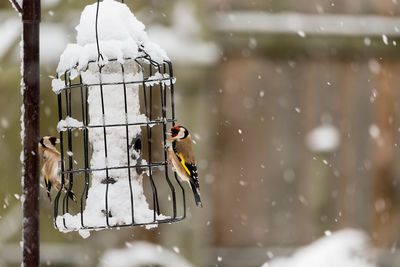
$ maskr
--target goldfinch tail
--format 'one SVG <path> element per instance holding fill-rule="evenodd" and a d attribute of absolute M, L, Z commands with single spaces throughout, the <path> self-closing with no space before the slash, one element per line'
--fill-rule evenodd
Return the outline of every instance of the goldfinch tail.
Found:
<path fill-rule="evenodd" d="M 51 197 L 50 192 L 52 185 L 50 181 L 45 177 L 44 180 L 46 186 L 46 190 L 48 198 L 49 198 L 50 202 L 52 201 Z"/>
<path fill-rule="evenodd" d="M 195 201 L 197 206 L 203 207 L 198 190 L 195 185 L 191 182 L 190 184 L 192 189 Z"/>

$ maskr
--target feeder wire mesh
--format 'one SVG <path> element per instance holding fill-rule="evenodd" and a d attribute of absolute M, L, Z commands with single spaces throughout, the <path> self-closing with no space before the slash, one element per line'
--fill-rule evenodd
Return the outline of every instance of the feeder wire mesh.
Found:
<path fill-rule="evenodd" d="M 166 60 L 161 63 L 153 60 L 141 44 L 138 49 L 141 56 L 134 58 L 124 58 L 124 62 L 109 58 L 105 64 L 100 51 L 97 28 L 99 8 L 99 1 L 97 1 L 95 28 L 96 32 L 96 43 L 98 51 L 98 61 L 88 61 L 86 68 L 75 74 L 76 67 L 65 71 L 63 75 L 65 86 L 57 95 L 58 105 L 59 121 L 63 121 L 64 115 L 68 118 L 72 118 L 74 114 L 79 113 L 82 120 L 80 125 L 67 124 L 60 132 L 61 172 L 61 181 L 62 185 L 54 200 L 54 218 L 56 227 L 73 230 L 84 229 L 98 229 L 129 226 L 147 225 L 176 222 L 182 220 L 186 217 L 186 208 L 185 191 L 181 183 L 174 173 L 174 181 L 169 178 L 167 159 L 167 153 L 160 141 L 158 147 L 154 143 L 154 131 L 152 127 L 156 125 L 162 125 L 162 144 L 166 144 L 166 133 L 168 125 L 175 126 L 174 85 L 175 79 L 171 62 Z M 110 206 L 109 188 L 119 181 L 109 174 L 115 170 L 127 170 L 129 186 L 130 216 L 132 222 L 109 222 L 113 215 Z M 88 225 L 85 221 L 85 206 L 93 176 L 97 172 L 105 172 L 105 178 L 101 183 L 105 185 L 104 205 L 103 214 L 105 218 L 105 223 L 101 225 Z M 135 198 L 132 189 L 132 175 L 140 176 L 144 173 L 147 173 L 151 190 L 153 219 L 147 221 L 135 219 Z M 122 87 L 125 118 L 125 123 L 106 123 L 106 110 L 104 90 L 111 90 L 113 86 Z M 107 139 L 111 136 L 107 131 L 111 129 L 125 129 L 126 165 L 109 166 L 108 161 L 109 157 Z M 69 196 L 74 186 L 74 176 L 84 176 L 84 184 L 80 197 L 80 213 L 79 226 L 72 229 L 67 222 L 66 214 L 70 213 Z M 127 92 L 133 86 L 142 89 L 144 112 L 147 121 L 129 121 L 129 96 Z M 154 171 L 162 171 L 171 196 L 172 212 L 170 216 L 160 216 L 161 212 L 158 188 L 154 178 Z M 90 131 L 102 129 L 103 137 L 104 157 L 106 164 L 102 167 L 93 167 L 90 163 L 91 154 L 93 150 L 89 142 L 98 142 L 102 140 L 90 140 Z M 88 100 L 91 88 L 100 90 L 102 124 L 90 123 L 90 116 Z M 75 145 L 74 136 L 82 134 L 84 168 L 74 168 L 75 156 L 74 152 Z M 111 65 L 118 66 L 121 77 L 113 82 L 102 80 L 102 75 L 107 67 Z M 95 68 L 98 72 L 99 82 L 85 82 L 81 73 Z M 126 77 L 130 72 L 133 63 L 144 76 L 139 80 L 127 80 Z M 143 142 L 141 135 L 130 136 L 130 127 L 143 127 L 146 142 Z M 154 111 L 155 99 L 159 95 L 161 118 L 154 118 Z M 159 161 L 153 157 L 152 150 L 163 150 L 163 160 Z M 74 110 L 74 105 L 77 94 L 80 101 L 80 106 Z M 178 207 L 178 194 L 180 196 L 182 207 Z M 57 221 L 58 216 L 62 216 L 62 226 Z M 144 143 L 147 145 L 147 155 L 144 156 Z M 136 163 L 132 164 L 134 154 Z M 68 163 L 64 158 L 67 153 Z M 67 187 L 66 191 L 62 192 L 65 185 Z M 146 159 L 140 161 L 141 157 Z M 93 66 L 97 65 L 97 69 Z"/>

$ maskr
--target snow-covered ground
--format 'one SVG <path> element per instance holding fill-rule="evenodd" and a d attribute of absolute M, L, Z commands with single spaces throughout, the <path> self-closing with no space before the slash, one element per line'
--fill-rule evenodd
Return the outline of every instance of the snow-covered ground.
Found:
<path fill-rule="evenodd" d="M 369 237 L 363 232 L 359 230 L 349 229 L 345 229 L 333 233 L 327 232 L 326 236 L 319 239 L 307 246 L 299 249 L 290 257 L 286 258 L 278 258 L 266 263 L 261 267 L 377 267 L 369 258 L 372 255 L 369 247 Z"/>
<path fill-rule="evenodd" d="M 129 267 L 152 266 L 175 267 L 190 267 L 194 266 L 178 254 L 171 251 L 158 245 L 153 244 L 145 242 L 135 242 L 133 243 L 127 243 L 127 248 L 123 249 L 113 249 L 105 252 L 105 254 L 101 257 L 99 267 L 113 266 L 114 267 Z"/>

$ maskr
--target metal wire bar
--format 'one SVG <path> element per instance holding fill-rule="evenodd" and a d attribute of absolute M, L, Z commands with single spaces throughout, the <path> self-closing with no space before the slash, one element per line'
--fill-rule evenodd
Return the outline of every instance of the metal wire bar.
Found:
<path fill-rule="evenodd" d="M 98 54 L 97 62 L 99 67 L 100 67 L 100 62 L 99 64 L 100 57 L 103 61 L 104 60 L 102 54 L 101 55 L 100 50 L 98 36 L 98 18 L 99 8 L 99 4 L 100 0 L 97 0 L 96 14 L 95 21 L 95 30 L 96 42 Z"/>
<path fill-rule="evenodd" d="M 149 178 L 152 190 L 153 190 L 153 202 L 154 222 L 156 219 L 156 210 L 159 215 L 160 213 L 158 199 L 157 189 L 154 182 L 152 175 L 152 168 L 149 168 Z M 152 149 L 152 127 L 148 127 L 148 154 L 149 160 L 151 163 L 152 159 L 152 153 L 151 155 Z M 150 85 L 149 89 L 149 118 L 151 121 L 152 117 L 152 111 L 153 87 L 154 86 Z M 149 67 L 149 75 L 152 76 L 152 68 L 150 64 Z"/>
<path fill-rule="evenodd" d="M 104 149 L 106 164 L 106 181 L 110 180 L 109 179 L 108 159 L 106 129 L 105 115 L 104 98 L 103 91 L 102 78 L 102 72 L 103 66 L 99 66 L 99 72 L 100 88 L 99 86 L 101 99 L 102 115 L 103 127 Z M 109 221 L 108 197 L 108 195 L 109 184 L 107 181 L 106 185 L 105 202 L 105 208 L 106 222 L 107 226 L 110 226 Z"/>
<path fill-rule="evenodd" d="M 111 85 L 136 84 L 141 84 L 144 82 L 142 81 L 124 81 L 126 82 L 122 82 L 102 83 L 103 86 L 107 85 Z M 145 83 L 149 83 L 160 82 L 170 81 L 171 78 L 169 77 L 165 78 L 155 79 L 150 79 L 148 78 L 144 80 Z M 60 92 L 66 90 L 70 88 L 78 88 L 82 85 L 78 83 L 76 84 L 71 84 L 70 87 L 66 88 L 62 88 L 61 87 Z M 85 84 L 88 86 L 98 86 L 101 84 L 97 83 L 93 83 L 89 84 Z"/>
<path fill-rule="evenodd" d="M 58 201 L 60 197 L 61 193 L 61 191 L 60 189 L 57 193 L 57 194 L 54 201 L 54 224 L 57 228 L 56 219 L 58 215 Z M 60 132 L 60 152 L 62 160 L 61 169 L 61 179 L 62 181 L 65 174 L 64 172 L 63 159 L 63 132 Z M 61 99 L 62 95 L 60 94 L 57 95 L 58 104 L 59 120 L 63 119 L 62 118 L 62 106 Z"/>
<path fill-rule="evenodd" d="M 124 103 L 125 117 L 125 121 L 126 127 L 125 125 L 126 134 L 126 138 L 127 158 L 127 165 L 130 166 L 130 150 L 129 152 L 130 141 L 128 128 L 128 124 L 129 120 L 128 116 L 127 98 L 126 91 L 126 85 L 124 82 L 123 86 L 124 92 Z M 129 183 L 131 211 L 132 225 L 134 222 L 134 209 L 133 196 L 131 178 L 131 168 L 128 168 L 128 179 Z M 123 64 L 120 64 L 121 68 L 122 76 L 123 81 L 125 81 L 125 72 Z"/>
<path fill-rule="evenodd" d="M 83 206 L 84 199 L 86 200 L 89 181 L 89 173 L 85 172 L 85 183 L 84 188 L 82 192 L 80 200 L 82 204 L 80 206 L 81 222 L 81 226 L 84 227 L 84 208 L 83 210 L 84 204 Z M 83 92 L 83 86 L 80 87 L 81 103 L 82 117 L 82 121 L 84 125 L 87 125 L 87 100 L 86 102 L 87 96 L 87 86 L 86 89 L 86 97 L 84 97 Z M 88 143 L 87 134 L 88 130 L 84 129 L 83 139 L 84 153 L 84 159 L 85 169 L 89 169 L 88 158 Z M 80 77 L 80 81 L 82 84 L 82 77 Z M 85 199 L 84 197 L 86 192 L 86 197 Z M 86 104 L 86 111 L 85 108 L 85 102 Z"/>
<path fill-rule="evenodd" d="M 169 165 L 165 164 L 164 170 L 165 178 L 171 191 L 172 196 L 173 214 L 173 218 L 176 218 L 177 216 L 176 199 L 175 190 L 169 178 L 168 173 L 168 166 Z M 162 111 L 162 119 L 166 119 L 167 114 L 166 113 L 166 91 L 165 84 L 161 83 L 160 83 L 160 96 Z M 166 128 L 166 124 L 163 124 L 163 139 L 166 140 L 166 133 L 167 129 Z M 168 158 L 167 157 L 167 152 L 165 148 L 164 150 L 164 158 L 165 162 L 167 162 Z M 161 72 L 160 65 L 157 71 Z M 164 68 L 164 72 L 165 74 L 165 70 Z"/>
<path fill-rule="evenodd" d="M 89 147 L 88 142 L 89 144 L 89 134 L 88 129 L 85 129 L 84 131 L 84 135 L 86 139 L 85 160 L 85 168 L 89 168 L 89 153 L 88 151 Z M 86 112 L 85 116 L 86 122 L 84 125 L 87 125 L 89 120 L 88 103 L 88 95 L 89 87 L 87 86 L 85 86 L 85 108 Z M 85 174 L 85 188 L 84 188 L 86 191 L 86 200 L 88 197 L 89 177 L 89 175 L 87 174 Z M 82 79 L 82 77 L 79 78 Z"/>
<path fill-rule="evenodd" d="M 127 125 L 128 126 L 141 126 L 152 125 L 163 124 L 169 122 L 174 122 L 177 120 L 169 119 L 164 120 L 155 120 L 147 122 L 128 123 L 127 124 L 123 123 L 119 124 L 113 124 L 105 125 L 109 128 L 110 127 L 123 127 Z M 103 125 L 86 125 L 88 126 L 83 125 L 83 126 L 78 127 L 74 127 L 72 126 L 67 128 L 83 130 L 84 129 L 97 128 L 101 128 L 105 126 Z"/>
<path fill-rule="evenodd" d="M 170 82 L 171 100 L 171 105 L 172 121 L 173 119 L 172 125 L 175 126 L 175 115 L 174 96 L 174 91 L 173 72 L 172 64 L 170 61 L 166 61 L 166 62 L 168 65 L 168 70 L 170 78 Z M 185 218 L 186 216 L 186 204 L 185 191 L 180 181 L 177 176 L 176 172 L 175 171 L 174 176 L 176 181 L 181 189 L 182 193 L 183 201 L 183 214 L 182 218 Z"/>
<path fill-rule="evenodd" d="M 69 101 L 69 90 L 67 90 L 65 94 L 65 98 L 66 114 L 67 117 L 70 116 Z M 66 203 L 65 203 L 67 195 L 66 194 L 63 196 L 62 205 L 62 210 L 63 214 L 68 213 L 68 211 L 66 208 Z M 61 182 L 60 191 L 63 191 L 65 183 L 66 183 L 66 179 L 64 177 Z M 67 146 L 69 146 L 70 136 L 70 134 L 68 130 L 67 132 Z M 69 79 L 69 75 L 65 77 L 66 82 L 66 84 Z M 65 220 L 63 217 L 63 219 L 65 225 Z M 65 165 L 63 162 L 64 167 L 65 169 Z M 68 156 L 68 153 L 67 154 Z"/>
<path fill-rule="evenodd" d="M 168 163 L 164 162 L 154 162 L 156 163 L 146 164 L 140 164 L 133 166 L 117 166 L 113 167 L 97 168 L 93 169 L 89 168 L 85 169 L 81 169 L 65 170 L 64 172 L 65 174 L 72 173 L 82 173 L 86 172 L 90 173 L 98 171 L 105 171 L 106 169 L 111 170 L 134 168 L 136 169 L 139 168 L 147 168 L 152 167 L 150 168 L 155 168 L 166 165 Z"/>
<path fill-rule="evenodd" d="M 64 163 L 64 148 L 63 135 L 64 134 L 60 133 L 60 150 L 62 162 L 61 165 L 61 186 L 58 192 L 55 201 L 57 202 L 57 206 L 63 187 L 63 186 L 65 183 L 65 176 L 64 172 L 65 168 Z M 68 88 L 67 77 L 68 77 L 68 73 L 66 70 L 64 74 L 66 88 Z M 60 102 L 59 117 L 62 116 L 62 100 L 60 97 Z M 65 214 L 65 209 L 63 204 L 62 210 L 62 214 Z M 66 226 L 66 224 L 64 216 L 63 218 L 63 224 L 65 228 Z M 65 93 L 66 98 L 67 100 L 67 96 Z M 58 208 L 57 211 L 58 213 Z"/>
<path fill-rule="evenodd" d="M 142 60 L 147 62 L 147 64 L 151 64 L 151 65 L 155 66 L 160 63 L 158 63 L 154 60 L 146 53 L 145 53 L 143 49 L 139 47 L 139 52 L 145 54 L 142 56 L 138 56 L 134 58 L 130 57 L 125 57 L 124 56 L 123 61 L 126 61 L 131 60 L 138 61 Z M 90 64 L 94 63 L 98 63 L 97 62 L 96 60 L 89 60 L 86 66 L 83 68 L 78 69 L 79 65 L 79 63 L 77 63 L 69 70 L 75 69 L 79 71 L 83 70 L 87 70 Z M 109 62 L 121 61 L 119 60 L 121 59 L 114 58 L 110 58 L 106 60 Z"/>
<path fill-rule="evenodd" d="M 116 85 L 125 83 L 126 84 L 142 84 L 143 82 L 148 83 L 153 83 L 169 81 L 175 77 L 164 77 L 162 78 L 150 79 L 150 77 L 144 77 L 143 80 L 132 81 L 118 82 L 102 82 L 102 85 Z M 122 60 L 126 61 L 133 60 L 137 63 L 143 73 L 144 69 L 141 62 L 139 61 L 145 61 L 143 62 L 149 64 L 147 65 L 159 66 L 159 63 L 158 63 L 150 58 L 150 56 L 139 56 L 135 58 L 133 58 L 127 57 Z M 60 92 L 67 89 L 72 88 L 76 88 L 81 86 L 81 83 L 77 83 L 75 84 L 71 83 L 68 87 L 60 89 Z M 90 64 L 96 63 L 97 61 L 90 60 L 92 61 L 88 61 L 88 65 L 82 70 L 86 71 L 88 69 Z M 98 86 L 101 84 L 99 83 L 85 83 L 86 86 Z M 117 61 L 117 59 L 108 59 L 108 62 L 113 62 Z M 71 69 L 75 69 L 79 71 L 78 69 L 78 65 L 76 65 Z M 124 63 L 119 63 L 122 64 Z"/>
<path fill-rule="evenodd" d="M 68 137 L 68 152 L 67 152 L 69 160 L 69 169 L 73 169 L 73 163 L 72 142 L 72 130 L 68 129 L 67 133 Z M 69 195 L 70 195 L 73 184 L 73 173 L 72 173 L 70 174 L 69 175 L 69 185 L 63 200 L 65 202 L 66 200 L 66 208 L 67 214 L 69 211 Z M 72 91 L 70 88 L 67 92 L 68 97 L 67 116 L 72 117 Z M 68 75 L 68 83 L 71 84 L 71 75 Z M 64 186 L 63 184 L 62 187 Z"/>
<path fill-rule="evenodd" d="M 167 61 L 169 62 L 165 62 L 168 64 L 168 68 L 170 79 L 169 77 L 170 82 L 171 94 L 171 107 L 172 119 L 175 120 L 175 114 L 174 97 L 174 90 L 173 75 L 173 71 L 171 62 Z M 175 126 L 175 122 L 173 122 L 173 126 Z"/>
<path fill-rule="evenodd" d="M 160 219 L 154 220 L 156 221 L 142 223 L 126 224 L 122 224 L 106 226 L 96 226 L 90 227 L 92 226 L 85 227 L 80 228 L 82 229 L 94 230 L 105 229 L 120 228 L 124 227 L 141 226 L 151 225 L 169 223 L 167 224 L 181 221 L 185 218 L 183 217 L 178 217 L 176 218 Z"/>

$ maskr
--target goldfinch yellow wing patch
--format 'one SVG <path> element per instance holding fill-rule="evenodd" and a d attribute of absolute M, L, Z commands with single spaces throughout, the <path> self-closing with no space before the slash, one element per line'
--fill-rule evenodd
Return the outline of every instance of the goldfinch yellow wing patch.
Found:
<path fill-rule="evenodd" d="M 184 157 L 183 157 L 182 153 L 178 153 L 177 155 L 181 163 L 185 170 L 188 174 L 190 177 L 191 175 L 191 174 L 189 170 L 186 165 Z"/>

